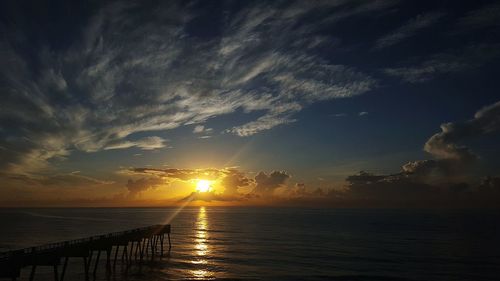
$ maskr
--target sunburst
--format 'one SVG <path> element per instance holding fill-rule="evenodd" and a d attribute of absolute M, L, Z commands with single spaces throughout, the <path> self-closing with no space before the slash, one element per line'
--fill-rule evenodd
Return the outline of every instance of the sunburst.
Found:
<path fill-rule="evenodd" d="M 211 181 L 207 180 L 199 179 L 196 185 L 196 191 L 201 193 L 208 192 L 211 190 Z"/>

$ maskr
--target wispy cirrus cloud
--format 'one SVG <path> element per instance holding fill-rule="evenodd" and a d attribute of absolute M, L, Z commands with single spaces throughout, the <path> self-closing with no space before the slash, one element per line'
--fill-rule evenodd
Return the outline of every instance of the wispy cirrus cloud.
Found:
<path fill-rule="evenodd" d="M 431 80 L 441 75 L 460 72 L 480 67 L 483 65 L 500 56 L 499 45 L 497 44 L 481 44 L 464 47 L 458 50 L 451 50 L 448 52 L 439 53 L 431 56 L 422 62 L 414 65 L 389 68 L 384 69 L 385 74 L 399 78 L 405 82 L 414 83 L 419 83 Z"/>
<path fill-rule="evenodd" d="M 500 3 L 492 3 L 483 6 L 475 10 L 469 12 L 458 20 L 457 26 L 461 29 L 466 31 L 471 30 L 487 27 L 500 27 Z"/>
<path fill-rule="evenodd" d="M 12 180 L 26 183 L 31 185 L 40 186 L 53 186 L 70 185 L 73 187 L 77 186 L 94 185 L 106 185 L 113 184 L 113 181 L 99 179 L 88 176 L 83 175 L 78 171 L 67 173 L 60 173 L 49 175 L 15 175 L 9 174 L 5 175 L 8 179 Z"/>
<path fill-rule="evenodd" d="M 157 149 L 165 146 L 162 137 L 151 136 L 137 141 L 133 134 L 165 131 L 192 124 L 202 126 L 209 119 L 241 110 L 245 113 L 259 112 L 253 120 L 229 128 L 225 131 L 240 136 L 248 136 L 295 121 L 295 114 L 312 103 L 364 94 L 376 86 L 376 80 L 354 67 L 330 62 L 310 50 L 331 40 L 319 33 L 320 24 L 302 20 L 319 11 L 332 11 L 318 18 L 324 26 L 334 14 L 340 20 L 393 5 L 391 1 L 362 2 L 320 1 L 306 6 L 299 2 L 282 5 L 270 3 L 248 3 L 217 26 L 218 33 L 207 39 L 198 36 L 191 28 L 204 11 L 180 2 L 158 3 L 151 9 L 141 9 L 141 3 L 125 2 L 104 4 L 81 26 L 77 26 L 69 43 L 63 47 L 39 41 L 35 52 L 27 53 L 20 46 L 27 44 L 26 30 L 14 25 L 1 27 L 7 34 L 0 40 L 2 65 L 0 69 L 0 83 L 4 94 L 0 114 L 2 158 L 0 168 L 18 172 L 36 171 L 48 167 L 50 161 L 68 156 L 74 150 L 88 152 L 136 147 L 143 149 Z M 131 14 L 129 10 L 142 11 Z"/>
<path fill-rule="evenodd" d="M 335 13 L 331 13 L 327 18 L 321 21 L 328 23 L 335 23 L 342 20 L 353 17 L 366 16 L 371 17 L 375 17 L 383 15 L 392 12 L 394 8 L 399 1 L 397 0 L 375 0 L 373 1 L 326 1 L 327 4 L 337 7 L 337 11 Z"/>
<path fill-rule="evenodd" d="M 137 147 L 143 150 L 152 150 L 161 148 L 166 147 L 165 140 L 165 139 L 155 136 L 151 137 L 147 137 L 134 141 L 126 141 L 114 143 L 112 143 L 103 148 L 105 150 L 122 149 L 126 148 Z"/>
<path fill-rule="evenodd" d="M 392 46 L 404 40 L 413 36 L 420 30 L 431 26 L 440 20 L 445 14 L 441 12 L 431 12 L 419 15 L 405 23 L 404 25 L 389 33 L 383 36 L 376 41 L 374 48 L 376 49 L 380 49 Z"/>

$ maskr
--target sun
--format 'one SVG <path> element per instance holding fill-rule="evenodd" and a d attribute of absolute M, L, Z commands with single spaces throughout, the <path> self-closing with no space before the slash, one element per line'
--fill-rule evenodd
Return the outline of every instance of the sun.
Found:
<path fill-rule="evenodd" d="M 211 181 L 207 180 L 198 180 L 197 184 L 196 185 L 196 191 L 199 192 L 203 193 L 205 192 L 209 192 L 211 188 Z"/>

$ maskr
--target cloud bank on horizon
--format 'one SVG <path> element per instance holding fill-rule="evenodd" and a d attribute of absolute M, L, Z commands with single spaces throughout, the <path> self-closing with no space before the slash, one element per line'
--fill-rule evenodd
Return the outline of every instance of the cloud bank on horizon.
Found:
<path fill-rule="evenodd" d="M 209 200 L 251 200 L 268 197 L 365 200 L 362 198 L 431 198 L 437 189 L 447 194 L 451 186 L 474 181 L 473 169 L 481 157 L 464 144 L 470 139 L 487 138 L 500 131 L 500 102 L 490 96 L 471 120 L 441 124 L 441 131 L 427 139 L 423 149 L 434 159 L 408 162 L 397 174 L 379 176 L 365 172 L 347 177 L 345 190 L 318 188 L 299 182 L 291 188 L 293 174 L 276 169 L 254 173 L 232 168 L 195 169 L 129 168 L 110 176 L 92 171 L 62 171 L 59 164 L 76 155 L 103 155 L 108 152 L 139 150 L 146 152 L 174 149 L 179 144 L 172 140 L 185 128 L 190 138 L 208 140 L 218 136 L 222 138 L 251 138 L 309 119 L 330 126 L 318 109 L 322 105 L 338 102 L 360 103 L 363 97 L 373 95 L 358 108 L 333 114 L 341 120 L 378 118 L 371 105 L 387 98 L 387 107 L 398 106 L 382 93 L 393 85 L 400 87 L 424 86 L 444 77 L 474 73 L 491 73 L 500 59 L 499 25 L 498 3 L 483 3 L 451 6 L 447 8 L 425 7 L 412 12 L 404 2 L 389 0 L 367 1 L 272 1 L 206 3 L 202 1 L 170 1 L 154 2 L 113 1 L 90 4 L 83 8 L 77 3 L 59 3 L 61 10 L 74 12 L 71 19 L 61 13 L 27 12 L 27 5 L 6 1 L 1 8 L 0 67 L 0 178 L 4 181 L 6 197 L 11 190 L 21 191 L 29 185 L 27 198 L 43 189 L 48 197 L 62 186 L 75 186 L 83 193 L 87 185 L 104 197 L 123 193 L 126 199 L 138 198 L 143 193 L 172 182 L 207 177 L 217 180 L 224 191 Z M 431 43 L 437 37 L 445 37 L 454 44 L 429 45 L 410 53 L 403 53 L 422 38 Z M 491 178 L 486 185 L 496 190 L 498 179 Z M 311 134 L 304 129 L 296 135 Z M 473 34 L 474 40 L 462 40 Z M 362 31 L 371 28 L 370 35 Z"/>
<path fill-rule="evenodd" d="M 274 171 L 270 173 L 260 172 L 252 178 L 235 168 L 223 169 L 166 169 L 134 168 L 128 171 L 129 175 L 138 175 L 142 177 L 136 181 L 130 180 L 127 185 L 130 194 L 135 195 L 140 184 L 140 191 L 145 191 L 175 180 L 188 181 L 194 179 L 220 180 L 220 186 L 225 191 L 200 194 L 195 192 L 182 200 L 219 201 L 235 201 L 252 204 L 277 201 L 281 204 L 299 205 L 316 203 L 332 206 L 348 206 L 353 204 L 360 206 L 465 206 L 494 206 L 500 202 L 500 177 L 487 177 L 478 182 L 471 181 L 467 174 L 469 169 L 476 164 L 477 156 L 467 147 L 459 143 L 467 138 L 475 138 L 500 131 L 500 101 L 476 112 L 473 118 L 464 122 L 446 123 L 441 126 L 442 131 L 430 137 L 423 148 L 436 159 L 411 161 L 403 165 L 399 173 L 387 175 L 378 175 L 362 171 L 346 178 L 346 186 L 342 189 L 321 189 L 307 190 L 305 184 L 299 183 L 292 187 L 287 185 L 291 175 L 283 171 Z M 251 187 L 245 191 L 241 189 L 245 187 Z"/>

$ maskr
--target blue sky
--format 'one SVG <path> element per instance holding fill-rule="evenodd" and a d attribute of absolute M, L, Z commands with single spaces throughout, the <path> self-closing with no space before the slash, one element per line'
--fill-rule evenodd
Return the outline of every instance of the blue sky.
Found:
<path fill-rule="evenodd" d="M 342 189 L 354 185 L 345 178 L 362 170 L 385 175 L 400 174 L 405 163 L 422 160 L 446 163 L 446 172 L 433 170 L 429 175 L 441 175 L 436 181 L 478 183 L 483 176 L 498 176 L 499 104 L 498 83 L 500 55 L 500 5 L 492 1 L 339 1 L 59 1 L 3 1 L 0 8 L 1 49 L 0 86 L 2 98 L 0 121 L 0 167 L 4 185 L 0 194 L 7 200 L 33 200 L 37 197 L 49 200 L 130 198 L 129 180 L 160 178 L 165 182 L 149 181 L 134 196 L 151 199 L 158 191 L 168 195 L 175 187 L 168 175 L 138 172 L 137 168 L 166 169 L 220 169 L 219 190 L 231 189 L 222 183 L 231 173 L 223 169 L 235 168 L 251 181 L 240 189 L 240 195 L 257 194 L 259 183 L 256 175 L 261 171 L 272 178 L 273 171 L 282 171 L 274 185 L 275 192 L 261 196 L 288 196 L 301 188 L 306 196 L 319 187 L 324 191 Z M 450 173 L 449 161 L 464 162 L 471 154 L 475 160 L 473 166 L 467 165 L 467 180 Z M 452 122 L 445 133 L 439 125 Z M 407 177 L 417 172 L 403 170 Z"/>

